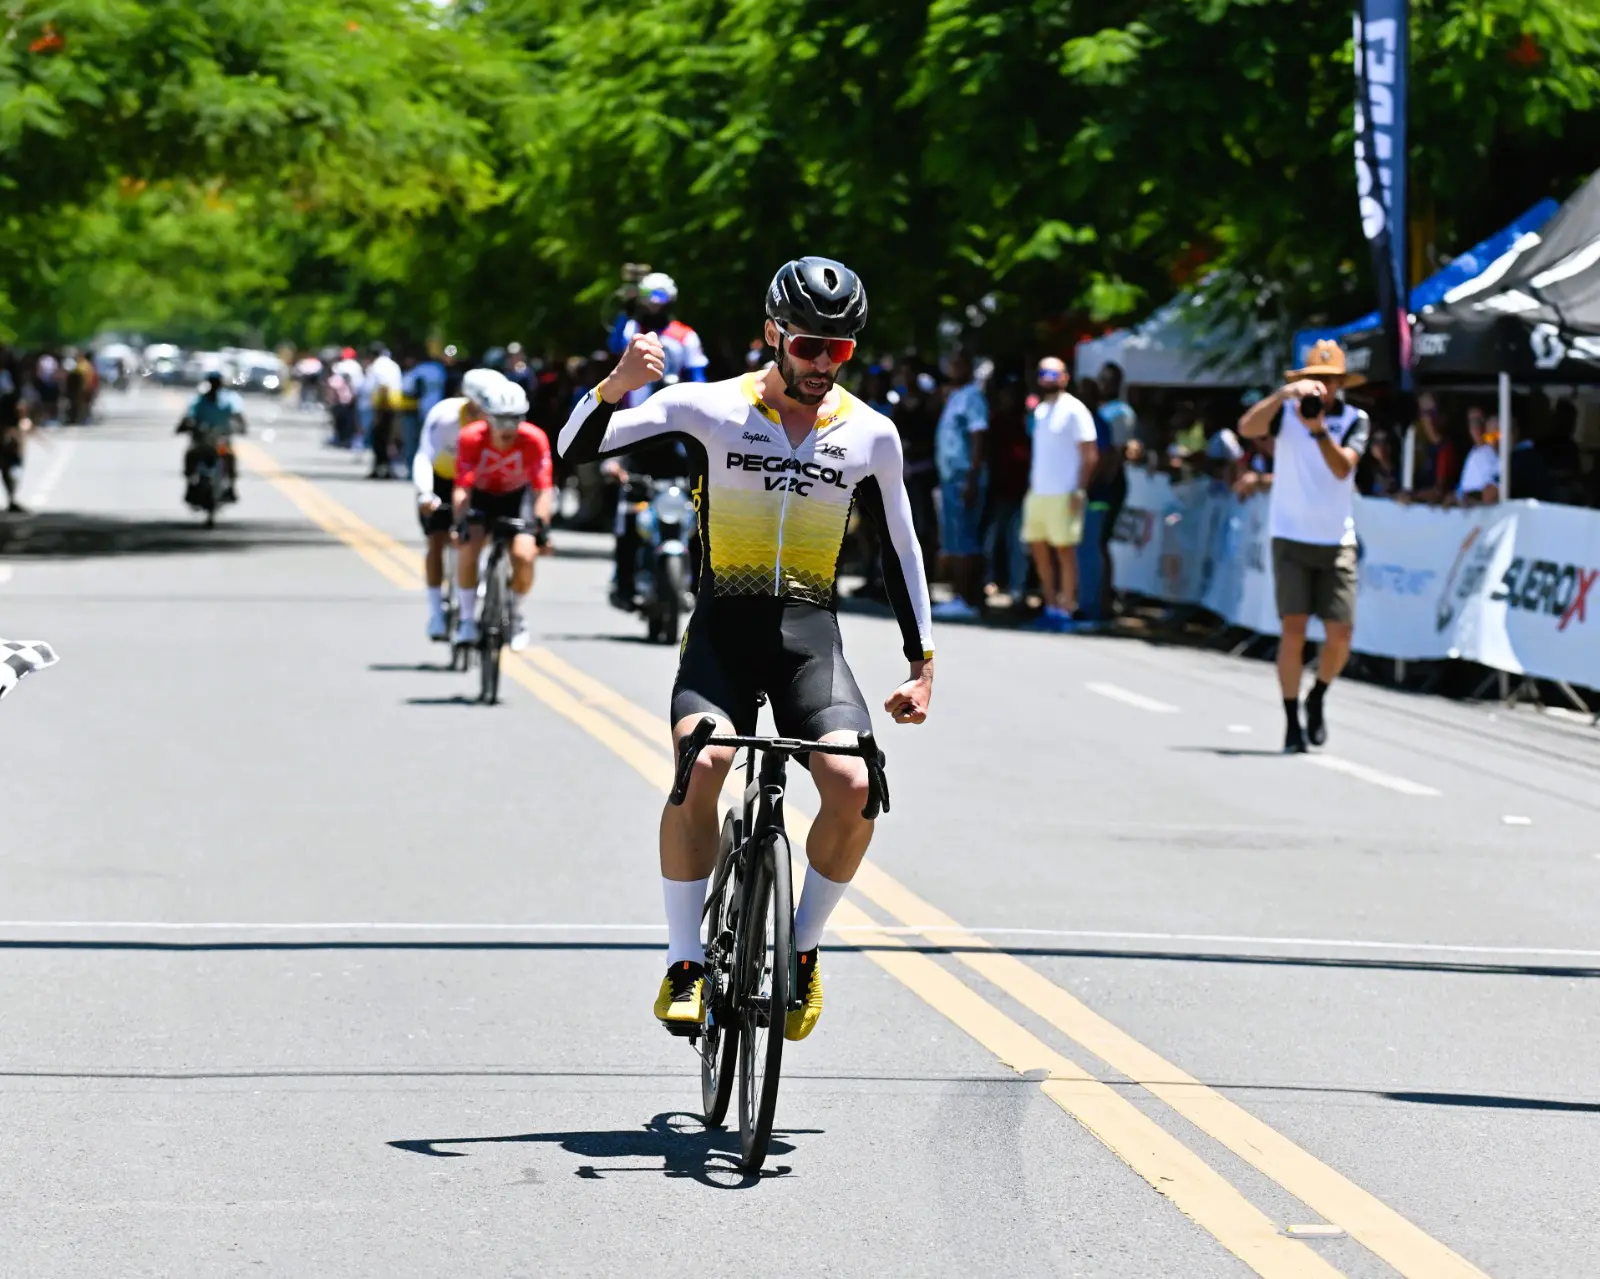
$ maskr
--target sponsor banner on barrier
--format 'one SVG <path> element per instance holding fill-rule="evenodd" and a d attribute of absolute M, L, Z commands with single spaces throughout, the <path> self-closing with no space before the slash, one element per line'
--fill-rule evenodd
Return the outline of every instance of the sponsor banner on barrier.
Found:
<path fill-rule="evenodd" d="M 1360 575 L 1354 647 L 1362 653 L 1409 660 L 1462 658 L 1505 670 L 1600 688 L 1600 511 L 1527 502 L 1448 510 L 1358 498 L 1356 510 Z M 1234 624 L 1269 635 L 1278 631 L 1267 524 L 1268 496 L 1241 500 L 1212 480 L 1172 481 L 1130 469 L 1128 498 L 1114 534 L 1112 551 L 1118 588 L 1176 603 L 1197 603 Z"/>

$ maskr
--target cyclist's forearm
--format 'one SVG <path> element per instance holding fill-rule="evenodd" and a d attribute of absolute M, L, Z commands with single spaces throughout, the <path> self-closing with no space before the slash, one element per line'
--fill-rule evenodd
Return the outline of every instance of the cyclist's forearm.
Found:
<path fill-rule="evenodd" d="M 930 658 L 933 651 L 931 628 L 931 606 L 919 540 L 915 533 L 909 498 L 902 479 L 903 465 L 897 452 L 857 487 L 857 496 L 862 512 L 879 530 L 884 585 L 901 631 L 903 653 L 911 662 Z"/>
<path fill-rule="evenodd" d="M 553 487 L 535 490 L 533 507 L 535 517 L 548 527 L 553 516 L 555 491 Z"/>
<path fill-rule="evenodd" d="M 667 392 L 661 392 L 637 408 L 622 410 L 617 403 L 601 400 L 598 387 L 589 391 L 578 401 L 558 437 L 557 451 L 563 458 L 576 463 L 593 461 L 627 452 L 645 440 L 669 432 L 668 410 L 673 402 Z"/>

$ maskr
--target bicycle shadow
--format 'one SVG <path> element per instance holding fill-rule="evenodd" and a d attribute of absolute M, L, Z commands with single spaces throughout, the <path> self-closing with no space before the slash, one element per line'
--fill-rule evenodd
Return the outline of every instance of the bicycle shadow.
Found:
<path fill-rule="evenodd" d="M 786 1165 L 765 1168 L 754 1176 L 739 1171 L 739 1136 L 737 1130 L 703 1128 L 698 1116 L 682 1112 L 662 1112 L 638 1129 L 549 1132 L 480 1137 L 393 1140 L 386 1144 L 404 1152 L 440 1158 L 466 1157 L 467 1152 L 440 1148 L 459 1145 L 546 1143 L 586 1160 L 660 1160 L 658 1164 L 584 1162 L 573 1170 L 580 1179 L 600 1180 L 612 1174 L 637 1172 L 656 1173 L 669 1178 L 686 1178 L 717 1189 L 745 1189 L 771 1178 L 788 1175 L 792 1170 Z M 823 1130 L 796 1129 L 773 1133 L 768 1156 L 792 1153 L 794 1145 L 782 1139 L 786 1136 L 818 1134 Z"/>

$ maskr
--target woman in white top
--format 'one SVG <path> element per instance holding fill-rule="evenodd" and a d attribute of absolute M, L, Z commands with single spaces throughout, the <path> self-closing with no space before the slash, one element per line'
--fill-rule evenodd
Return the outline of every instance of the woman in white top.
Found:
<path fill-rule="evenodd" d="M 1468 410 L 1468 427 L 1473 446 L 1465 459 L 1456 493 L 1457 500 L 1464 504 L 1491 504 L 1499 501 L 1498 492 L 1501 479 L 1500 458 L 1498 446 L 1499 418 L 1494 416 L 1486 421 L 1483 409 L 1475 406 Z"/>

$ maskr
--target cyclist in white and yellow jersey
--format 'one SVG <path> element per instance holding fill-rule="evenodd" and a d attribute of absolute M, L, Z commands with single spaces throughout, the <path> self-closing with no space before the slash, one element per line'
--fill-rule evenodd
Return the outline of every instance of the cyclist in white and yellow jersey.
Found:
<path fill-rule="evenodd" d="M 810 256 L 784 265 L 767 291 L 765 337 L 778 356 L 770 367 L 724 382 L 670 385 L 633 409 L 617 408 L 629 393 L 662 377 L 663 352 L 656 334 L 636 334 L 613 372 L 578 402 L 559 438 L 560 453 L 576 463 L 621 453 L 648 439 L 671 436 L 684 441 L 698 475 L 694 491 L 702 547 L 701 596 L 685 635 L 670 709 L 675 742 L 709 714 L 722 732 L 754 733 L 759 694 L 769 698 L 780 735 L 851 742 L 871 724 L 866 702 L 844 660 L 835 608 L 837 561 L 852 504 L 880 527 L 886 586 L 896 614 L 910 673 L 883 704 L 897 724 L 925 720 L 934 676 L 928 591 L 903 479 L 900 438 L 892 422 L 835 384 L 839 369 L 851 356 L 868 311 L 864 287 L 853 271 L 833 260 Z M 654 1013 L 671 1028 L 705 1021 L 704 953 L 700 933 L 703 904 L 718 842 L 718 795 L 734 752 L 705 749 L 696 764 L 685 804 L 666 807 L 661 824 L 661 863 L 668 927 L 668 966 Z M 828 916 L 858 869 L 873 831 L 861 814 L 869 788 L 865 762 L 853 756 L 812 756 L 808 765 L 821 802 L 805 848 L 809 863 L 794 922 L 802 1006 L 786 1016 L 785 1037 L 805 1038 L 822 1012 L 818 948 Z"/>
<path fill-rule="evenodd" d="M 443 558 L 451 527 L 451 505 L 456 469 L 457 445 L 461 426 L 487 416 L 483 407 L 495 387 L 507 380 L 495 370 L 475 367 L 462 376 L 461 395 L 437 401 L 423 424 L 413 464 L 413 479 L 418 491 L 418 513 L 427 542 L 425 564 L 428 610 L 428 637 L 437 641 L 448 637 L 443 601 Z"/>

